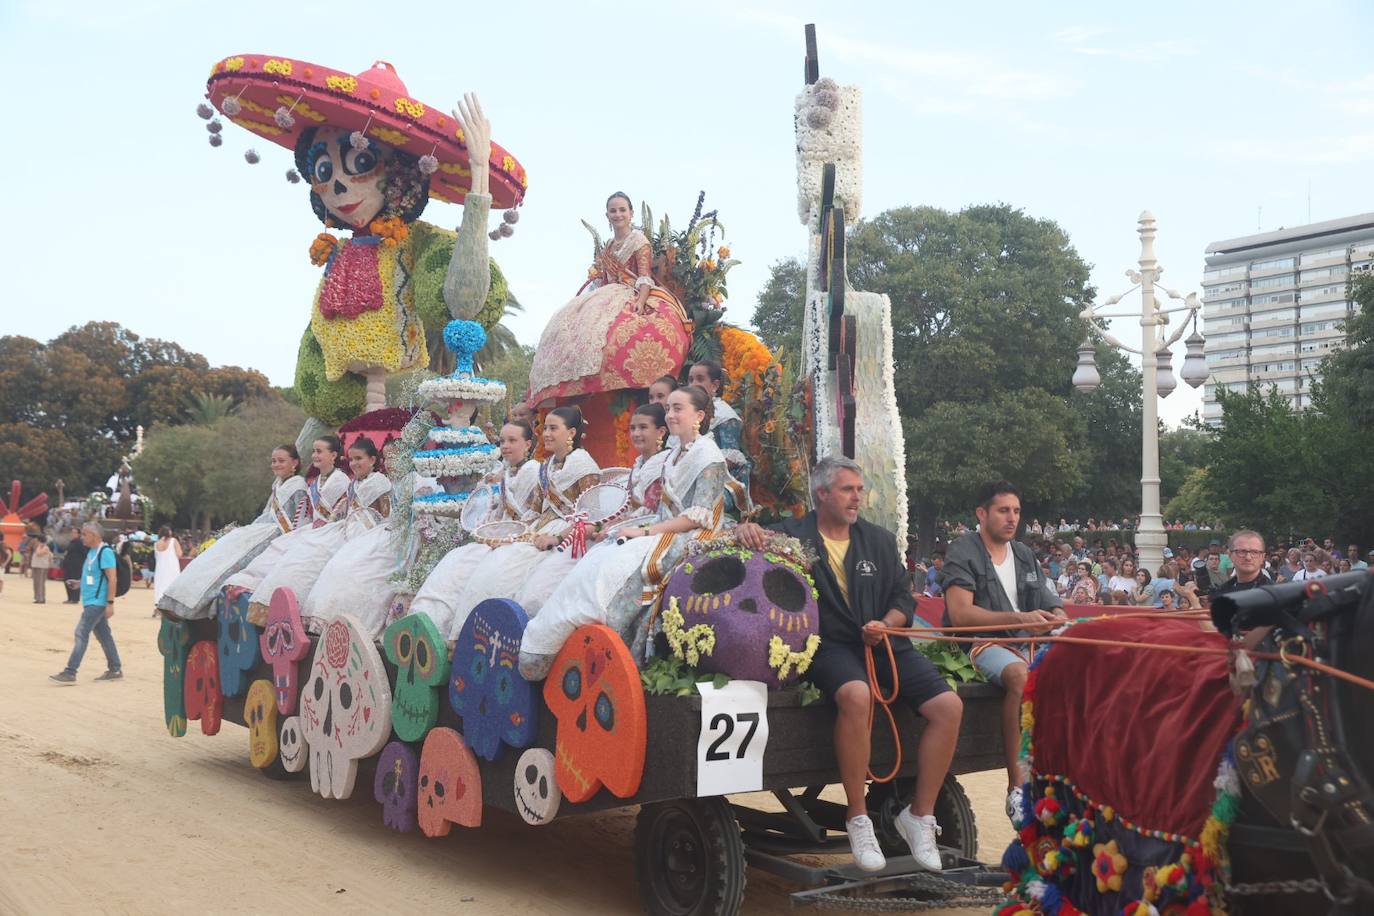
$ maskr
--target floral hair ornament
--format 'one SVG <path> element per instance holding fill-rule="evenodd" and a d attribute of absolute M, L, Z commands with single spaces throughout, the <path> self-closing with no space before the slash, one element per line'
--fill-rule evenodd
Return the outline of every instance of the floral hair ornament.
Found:
<path fill-rule="evenodd" d="M 432 199 L 461 204 L 471 187 L 471 164 L 460 123 L 451 113 L 413 98 L 391 64 L 380 60 L 361 72 L 351 73 L 292 58 L 255 54 L 241 54 L 222 58 L 213 65 L 207 84 L 207 107 L 216 108 L 238 126 L 293 152 L 303 130 L 327 126 L 342 131 L 355 149 L 367 148 L 373 140 L 426 162 L 421 174 L 428 178 L 428 194 Z M 493 208 L 513 208 L 523 200 L 528 181 L 524 169 L 510 152 L 493 142 L 488 160 Z"/>

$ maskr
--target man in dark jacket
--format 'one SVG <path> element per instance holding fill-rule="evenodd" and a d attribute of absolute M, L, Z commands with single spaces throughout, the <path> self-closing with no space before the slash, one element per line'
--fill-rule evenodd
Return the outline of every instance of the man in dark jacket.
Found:
<path fill-rule="evenodd" d="M 941 578 L 946 600 L 944 626 L 1006 626 L 1002 632 L 986 632 L 987 637 L 1018 638 L 1049 631 L 1046 625 L 1064 623 L 1063 601 L 1049 584 L 1031 549 L 1017 539 L 1020 523 L 1020 495 L 1015 486 L 1005 480 L 980 486 L 975 511 L 979 529 L 962 536 L 949 546 Z M 969 652 L 976 667 L 991 682 L 1004 688 L 1002 723 L 1008 778 L 1007 814 L 1010 818 L 1018 807 L 1021 778 L 1018 762 L 1020 743 L 1020 707 L 1030 659 L 1027 645 L 974 644 Z"/>
<path fill-rule="evenodd" d="M 873 700 L 863 654 L 882 640 L 881 627 L 909 627 L 914 606 L 910 582 L 894 534 L 859 518 L 864 489 L 862 470 L 852 459 L 829 456 L 818 463 L 811 474 L 815 510 L 800 519 L 789 519 L 774 527 L 814 548 L 818 558 L 811 571 L 818 592 L 821 644 L 806 676 L 838 706 L 834 737 L 838 765 L 847 800 L 846 828 L 857 865 L 864 870 L 876 871 L 886 866 L 866 808 L 866 779 L 871 749 L 870 722 Z M 900 699 L 928 721 L 918 744 L 916 789 L 910 806 L 899 815 L 895 824 L 919 866 L 936 872 L 942 868 L 935 840 L 940 831 L 932 812 L 954 753 L 962 716 L 962 703 L 933 665 L 906 638 L 892 638 Z M 766 530 L 748 522 L 735 529 L 738 542 L 751 549 L 762 549 L 770 536 Z M 892 689 L 892 673 L 884 654 L 875 665 L 880 686 L 885 693 Z"/>
<path fill-rule="evenodd" d="M 80 579 L 88 550 L 78 532 L 73 534 L 64 554 L 61 564 L 67 596 L 66 604 L 77 604 L 80 596 Z"/>

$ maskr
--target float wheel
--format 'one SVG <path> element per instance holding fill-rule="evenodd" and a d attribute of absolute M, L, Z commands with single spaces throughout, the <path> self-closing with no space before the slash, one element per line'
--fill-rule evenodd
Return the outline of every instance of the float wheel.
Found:
<path fill-rule="evenodd" d="M 746 881 L 743 841 L 737 819 L 724 797 L 697 798 L 647 804 L 640 809 L 635 828 L 636 870 L 641 899 L 647 913 L 657 916 L 731 916 L 739 912 Z"/>

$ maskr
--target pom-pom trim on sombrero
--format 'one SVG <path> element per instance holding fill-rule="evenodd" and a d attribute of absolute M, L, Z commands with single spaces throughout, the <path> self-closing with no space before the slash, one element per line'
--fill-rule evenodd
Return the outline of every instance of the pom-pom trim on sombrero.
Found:
<path fill-rule="evenodd" d="M 299 132 L 311 127 L 329 126 L 359 132 L 418 157 L 433 157 L 436 164 L 430 179 L 431 198 L 460 204 L 470 188 L 470 162 L 461 127 L 449 114 L 412 98 L 391 64 L 380 61 L 357 75 L 290 58 L 248 54 L 226 57 L 213 65 L 207 84 L 207 99 L 234 123 L 288 149 L 294 149 Z M 489 160 L 493 206 L 501 209 L 519 205 L 529 182 L 523 166 L 506 150 L 493 141 Z M 277 112 L 285 107 L 289 116 L 278 121 Z"/>

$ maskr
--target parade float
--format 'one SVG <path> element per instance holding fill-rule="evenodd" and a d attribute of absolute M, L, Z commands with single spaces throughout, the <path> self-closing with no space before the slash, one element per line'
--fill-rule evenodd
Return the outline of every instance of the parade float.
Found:
<path fill-rule="evenodd" d="M 636 869 L 645 909 L 653 913 L 734 913 L 740 909 L 748 862 L 813 888 L 852 880 L 853 866 L 812 866 L 792 856 L 847 852 L 843 807 L 819 797 L 838 777 L 832 743 L 834 712 L 801 680 L 820 642 L 809 547 L 782 537 L 762 551 L 743 550 L 727 533 L 693 542 L 645 601 L 659 655 L 637 658 L 620 631 L 599 623 L 580 625 L 562 644 L 542 681 L 521 676 L 522 644 L 532 619 L 518 602 L 497 598 L 462 608 L 446 628 L 408 604 L 437 562 L 473 542 L 501 546 L 528 536 L 482 529 L 489 512 L 467 510 L 490 495 L 494 448 L 473 411 L 504 396 L 471 360 L 508 294 L 486 243 L 511 236 L 528 183 L 522 166 L 491 140 L 480 104 L 470 96 L 451 117 L 413 97 L 388 63 L 355 74 L 288 57 L 244 54 L 215 63 L 199 110 L 213 147 L 242 142 L 220 119 L 293 152 L 289 182 L 306 185 L 311 208 L 327 229 L 308 248 L 323 273 L 300 346 L 295 387 L 311 417 L 300 438 L 302 456 L 338 431 L 345 451 L 363 437 L 386 456 L 394 499 L 383 539 L 398 562 L 388 606 L 332 614 L 313 632 L 292 589 L 277 588 L 250 617 L 244 593 L 225 588 L 208 619 L 185 619 L 164 608 L 157 645 L 164 658 L 164 722 L 171 736 L 184 736 L 190 720 L 212 735 L 227 721 L 246 726 L 249 764 L 271 778 L 304 778 L 325 799 L 346 799 L 370 784 L 382 827 L 437 837 L 508 814 L 535 826 L 582 813 L 637 805 Z M 808 49 L 808 81 L 795 104 L 801 209 L 811 248 L 804 354 L 771 353 L 750 331 L 723 322 L 732 256 L 723 221 L 699 196 L 692 216 L 678 224 L 641 206 L 641 229 L 597 243 L 589 275 L 540 340 L 527 399 L 539 422 L 563 404 L 581 407 L 604 479 L 577 501 L 562 548 L 576 555 L 621 517 L 634 486 L 627 423 L 654 381 L 705 359 L 722 363 L 739 433 L 721 447 L 734 484 L 733 506 L 765 520 L 806 510 L 811 463 L 829 452 L 856 457 L 869 475 L 869 516 L 905 536 L 902 446 L 891 379 L 891 332 L 886 299 L 847 290 L 842 245 L 844 220 L 858 215 L 860 176 L 859 90 L 820 81 L 813 40 Z M 973 684 L 960 690 L 970 712 L 935 812 L 943 828 L 946 882 L 972 893 L 980 875 L 974 817 L 956 775 L 996 767 L 1002 759 L 997 690 Z M 900 737 L 875 733 L 873 766 L 895 774 L 870 792 L 880 835 L 898 871 L 906 848 L 893 823 L 912 782 L 920 724 L 902 708 Z M 457 234 L 418 219 L 429 201 L 464 205 Z M 424 373 L 404 404 L 385 405 L 388 376 Z M 728 795 L 772 791 L 784 814 L 729 802 Z M 486 228 L 490 205 L 508 208 L 495 231 Z M 250 147 L 243 158 L 257 166 L 265 157 Z"/>
<path fill-rule="evenodd" d="M 41 516 L 48 511 L 48 498 L 46 493 L 42 493 L 30 500 L 21 504 L 22 485 L 20 481 L 14 480 L 11 484 L 11 488 L 5 513 L 0 520 L 0 570 L 8 569 L 25 536 L 29 522 Z"/>

